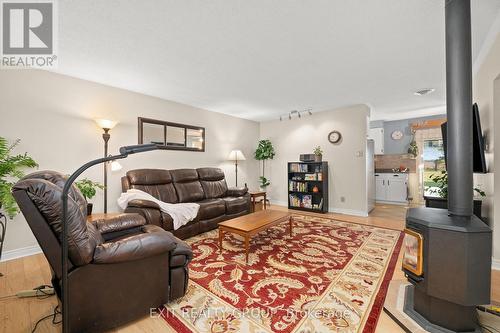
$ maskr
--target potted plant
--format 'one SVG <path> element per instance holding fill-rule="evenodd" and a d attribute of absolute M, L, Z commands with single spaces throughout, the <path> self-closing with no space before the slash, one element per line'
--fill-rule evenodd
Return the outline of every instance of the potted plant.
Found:
<path fill-rule="evenodd" d="M 254 154 L 256 160 L 262 161 L 262 176 L 259 178 L 260 182 L 260 186 L 263 191 L 266 187 L 270 185 L 270 181 L 265 176 L 265 161 L 269 159 L 273 159 L 275 155 L 274 148 L 270 140 L 261 140 L 258 142 L 258 146 Z"/>
<path fill-rule="evenodd" d="M 0 207 L 11 220 L 20 211 L 15 200 L 12 195 L 12 187 L 18 180 L 24 176 L 24 169 L 38 167 L 38 165 L 27 153 L 15 155 L 11 155 L 13 149 L 18 145 L 20 141 L 19 139 L 10 144 L 8 143 L 7 139 L 0 137 Z"/>
<path fill-rule="evenodd" d="M 76 182 L 75 183 L 75 184 L 82 194 L 87 201 L 87 215 L 91 215 L 92 213 L 93 204 L 88 202 L 88 200 L 93 198 L 96 194 L 97 189 L 104 189 L 104 186 L 99 183 L 95 182 L 92 181 L 86 178 L 83 179 Z"/>
<path fill-rule="evenodd" d="M 321 162 L 322 160 L 322 156 L 323 152 L 320 146 L 319 146 L 315 147 L 315 148 L 313 152 L 315 156 L 315 162 Z"/>
<path fill-rule="evenodd" d="M 435 187 L 430 189 L 429 192 L 438 195 L 436 196 L 424 196 L 426 207 L 435 208 L 439 208 L 448 209 L 448 176 L 447 171 L 443 170 L 437 174 L 433 174 L 430 178 L 436 185 Z M 482 208 L 482 200 L 475 199 L 474 202 L 474 208 L 473 206 L 474 213 L 477 217 L 482 218 L 481 210 Z M 485 198 L 486 193 L 479 188 L 476 187 L 472 189 L 480 196 Z"/>
<path fill-rule="evenodd" d="M 416 133 L 416 131 L 412 129 L 412 139 L 409 145 L 408 152 L 408 154 L 412 154 L 415 159 L 418 156 L 419 150 L 415 137 Z"/>

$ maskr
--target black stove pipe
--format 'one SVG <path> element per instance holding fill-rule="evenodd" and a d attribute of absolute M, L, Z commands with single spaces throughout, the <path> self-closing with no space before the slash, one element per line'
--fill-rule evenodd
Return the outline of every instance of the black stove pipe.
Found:
<path fill-rule="evenodd" d="M 471 17 L 470 0 L 446 0 L 445 7 L 446 53 L 446 95 L 448 127 L 447 132 L 448 154 L 447 158 L 448 180 L 448 206 L 450 215 L 467 216 L 473 216 L 473 127 L 472 104 L 472 72 L 471 39 Z"/>

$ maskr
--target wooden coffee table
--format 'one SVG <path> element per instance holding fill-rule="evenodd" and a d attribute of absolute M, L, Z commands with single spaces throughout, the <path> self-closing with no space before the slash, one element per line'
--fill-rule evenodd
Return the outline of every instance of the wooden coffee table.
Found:
<path fill-rule="evenodd" d="M 288 220 L 290 229 L 290 236 L 293 236 L 292 229 L 292 225 L 293 219 L 290 213 L 272 210 L 264 210 L 258 212 L 249 214 L 219 223 L 219 239 L 220 251 L 222 251 L 222 243 L 225 232 L 231 232 L 243 236 L 245 240 L 246 263 L 248 263 L 249 251 L 249 245 L 250 237 L 261 231 L 266 230 L 271 227 Z"/>

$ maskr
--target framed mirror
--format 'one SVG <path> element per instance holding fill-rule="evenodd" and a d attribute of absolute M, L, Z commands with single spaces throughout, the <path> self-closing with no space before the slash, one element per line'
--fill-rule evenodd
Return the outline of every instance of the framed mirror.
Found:
<path fill-rule="evenodd" d="M 153 119 L 138 117 L 138 144 L 153 143 L 160 145 L 160 148 L 170 150 L 180 150 L 205 152 L 205 128 L 196 126 L 174 123 Z"/>

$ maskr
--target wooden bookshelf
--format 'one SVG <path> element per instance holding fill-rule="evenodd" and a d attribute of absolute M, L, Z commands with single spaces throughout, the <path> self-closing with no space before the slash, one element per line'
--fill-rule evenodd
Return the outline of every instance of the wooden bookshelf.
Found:
<path fill-rule="evenodd" d="M 324 213 L 328 212 L 328 162 L 288 162 L 288 208 L 298 210 Z"/>

